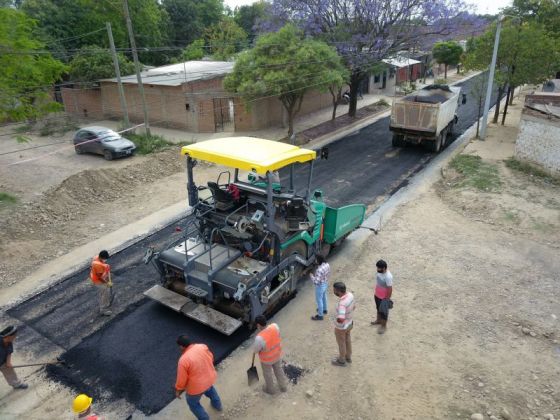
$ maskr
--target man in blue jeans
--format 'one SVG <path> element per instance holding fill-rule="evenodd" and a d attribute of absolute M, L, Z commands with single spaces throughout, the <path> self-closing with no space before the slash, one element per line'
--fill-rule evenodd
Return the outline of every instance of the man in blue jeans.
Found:
<path fill-rule="evenodd" d="M 323 320 L 324 314 L 327 314 L 327 299 L 328 279 L 330 272 L 330 266 L 322 255 L 318 255 L 316 259 L 318 266 L 315 273 L 311 274 L 310 277 L 315 286 L 315 295 L 317 307 L 317 314 L 311 317 L 312 320 L 317 321 Z"/>
<path fill-rule="evenodd" d="M 217 373 L 214 367 L 213 360 L 213 355 L 206 345 L 193 343 L 186 335 L 182 335 L 177 338 L 177 343 L 181 349 L 182 354 L 178 362 L 177 377 L 175 388 L 176 392 L 176 398 L 180 398 L 183 392 L 186 392 L 186 400 L 191 412 L 195 415 L 198 420 L 209 420 L 209 416 L 200 403 L 200 400 L 203 394 L 210 399 L 212 407 L 218 411 L 222 411 L 222 404 L 219 396 L 214 386 L 217 377 Z"/>

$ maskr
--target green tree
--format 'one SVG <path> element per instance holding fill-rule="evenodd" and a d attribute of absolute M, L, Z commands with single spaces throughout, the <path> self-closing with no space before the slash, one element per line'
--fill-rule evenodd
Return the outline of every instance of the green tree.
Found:
<path fill-rule="evenodd" d="M 129 48 L 129 40 L 121 1 L 116 2 L 109 0 L 24 0 L 20 9 L 38 22 L 38 33 L 40 37 L 57 56 L 66 61 L 70 61 L 74 52 L 84 46 L 93 45 L 108 48 L 108 40 L 104 22 L 111 22 L 116 48 Z M 168 36 L 169 18 L 166 11 L 159 4 L 157 0 L 129 0 L 129 7 L 141 61 L 156 65 L 166 61 L 168 55 L 164 52 L 155 52 L 145 51 L 140 47 L 153 47 L 167 44 Z"/>
<path fill-rule="evenodd" d="M 205 47 L 205 39 L 197 39 L 187 46 L 182 52 L 180 58 L 183 61 L 200 60 L 206 55 L 204 47 Z"/>
<path fill-rule="evenodd" d="M 69 63 L 69 75 L 71 80 L 82 83 L 86 85 L 104 78 L 112 78 L 116 76 L 111 53 L 105 49 L 95 46 L 84 46 L 80 50 Z M 121 75 L 127 75 L 135 72 L 134 63 L 121 53 L 117 53 Z"/>
<path fill-rule="evenodd" d="M 0 69 L 0 121 L 12 120 L 17 121 L 28 119 L 34 119 L 50 112 L 59 110 L 60 106 L 51 99 L 52 86 L 55 82 L 59 81 L 66 70 L 66 66 L 47 53 L 33 53 L 34 51 L 43 49 L 44 45 L 34 37 L 35 21 L 29 18 L 22 12 L 9 8 L 0 8 Z"/>
<path fill-rule="evenodd" d="M 235 8 L 234 13 L 234 20 L 247 34 L 249 43 L 252 44 L 257 35 L 256 29 L 255 27 L 257 23 L 265 17 L 266 4 L 264 0 L 260 0 L 250 5 L 246 5 Z"/>
<path fill-rule="evenodd" d="M 532 23 L 519 24 L 510 22 L 506 22 L 502 28 L 496 64 L 495 81 L 498 87 L 499 98 L 503 93 L 505 88 L 509 86 L 508 93 L 513 97 L 513 88 L 525 84 L 536 84 L 541 83 L 553 75 L 559 64 L 558 59 L 560 52 L 557 41 L 544 29 L 543 25 Z M 476 70 L 486 70 L 490 64 L 492 55 L 495 35 L 495 24 L 474 41 L 473 48 L 465 55 L 465 68 Z M 497 123 L 499 116 L 500 106 L 499 102 L 496 106 L 493 122 Z"/>
<path fill-rule="evenodd" d="M 255 47 L 239 54 L 232 73 L 225 78 L 224 85 L 227 90 L 240 94 L 247 104 L 262 97 L 273 95 L 277 96 L 288 113 L 288 137 L 294 133 L 294 118 L 300 110 L 305 94 L 311 90 L 326 91 L 331 85 L 343 82 L 344 74 L 335 70 L 342 66 L 340 58 L 333 48 L 322 42 L 304 38 L 303 33 L 291 25 L 287 25 L 275 33 L 270 33 L 257 38 Z"/>
<path fill-rule="evenodd" d="M 205 29 L 216 24 L 221 20 L 224 10 L 223 0 L 162 0 L 161 3 L 170 18 L 169 35 L 172 45 L 182 46 L 191 44 L 194 41 L 203 37 Z"/>
<path fill-rule="evenodd" d="M 220 60 L 228 60 L 236 53 L 246 47 L 247 41 L 247 35 L 243 29 L 235 23 L 233 19 L 225 16 L 219 23 L 209 28 L 205 31 L 205 37 L 210 47 L 213 58 Z"/>
<path fill-rule="evenodd" d="M 434 46 L 432 52 L 434 58 L 438 64 L 444 64 L 445 68 L 445 74 L 444 76 L 447 80 L 447 70 L 449 65 L 456 65 L 460 62 L 463 51 L 462 47 L 456 42 L 452 41 L 445 41 L 443 42 L 437 42 Z"/>

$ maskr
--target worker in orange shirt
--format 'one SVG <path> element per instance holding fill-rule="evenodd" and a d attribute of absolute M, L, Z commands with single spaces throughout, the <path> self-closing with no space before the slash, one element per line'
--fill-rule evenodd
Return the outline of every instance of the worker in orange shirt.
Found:
<path fill-rule="evenodd" d="M 277 380 L 279 389 L 283 392 L 287 392 L 287 379 L 283 371 L 282 364 L 282 358 L 283 354 L 281 344 L 281 338 L 278 325 L 275 322 L 267 326 L 267 318 L 263 315 L 258 315 L 255 320 L 258 332 L 253 345 L 253 352 L 258 353 L 265 382 L 263 389 L 264 393 L 274 394 L 274 388 L 273 373 Z"/>
<path fill-rule="evenodd" d="M 182 354 L 178 363 L 176 384 L 175 389 L 176 398 L 180 398 L 184 391 L 186 394 L 186 401 L 191 411 L 198 420 L 209 420 L 209 415 L 199 402 L 203 394 L 210 399 L 212 407 L 218 411 L 222 411 L 222 404 L 219 396 L 214 386 L 217 378 L 217 373 L 213 365 L 214 358 L 212 353 L 205 344 L 193 343 L 186 335 L 182 335 L 177 338 L 177 343 L 181 350 Z"/>
<path fill-rule="evenodd" d="M 90 279 L 97 288 L 99 303 L 99 309 L 101 314 L 107 316 L 113 315 L 109 308 L 112 304 L 111 293 L 112 282 L 111 280 L 110 265 L 106 262 L 109 257 L 108 251 L 102 250 L 97 257 L 93 259 L 90 272 Z"/>

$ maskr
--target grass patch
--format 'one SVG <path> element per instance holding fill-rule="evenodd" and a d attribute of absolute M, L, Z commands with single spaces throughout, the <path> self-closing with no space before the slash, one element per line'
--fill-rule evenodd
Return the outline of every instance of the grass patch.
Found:
<path fill-rule="evenodd" d="M 552 176 L 551 174 L 540 168 L 536 166 L 529 163 L 523 162 L 512 157 L 504 160 L 506 167 L 516 171 L 521 172 L 531 177 L 535 177 L 540 179 L 548 183 L 556 185 L 560 185 L 560 178 Z"/>
<path fill-rule="evenodd" d="M 515 223 L 519 223 L 520 219 L 517 213 L 516 213 L 512 211 L 504 211 L 504 219 L 509 222 Z"/>
<path fill-rule="evenodd" d="M 473 155 L 459 155 L 451 161 L 450 166 L 463 176 L 454 186 L 460 187 L 473 188 L 480 191 L 493 192 L 498 191 L 501 185 L 501 181 L 499 177 L 498 169 L 497 165 L 484 162 L 479 156 Z"/>
<path fill-rule="evenodd" d="M 0 205 L 14 204 L 17 202 L 17 198 L 14 196 L 8 193 L 4 192 L 0 192 Z"/>
<path fill-rule="evenodd" d="M 149 136 L 145 134 L 135 134 L 129 133 L 124 136 L 134 142 L 137 148 L 136 153 L 144 155 L 156 152 L 167 148 L 175 144 L 166 139 L 162 136 L 158 135 L 153 135 Z"/>
<path fill-rule="evenodd" d="M 374 103 L 374 105 L 386 107 L 389 107 L 390 105 L 385 99 L 381 99 Z"/>

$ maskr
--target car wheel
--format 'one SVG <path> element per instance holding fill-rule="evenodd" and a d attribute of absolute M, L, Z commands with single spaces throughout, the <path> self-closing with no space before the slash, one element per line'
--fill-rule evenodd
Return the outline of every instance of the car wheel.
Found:
<path fill-rule="evenodd" d="M 76 146 L 75 145 L 75 150 L 76 154 L 83 154 L 84 152 L 80 147 Z"/>
<path fill-rule="evenodd" d="M 113 155 L 111 151 L 109 150 L 104 150 L 103 155 L 106 160 L 113 160 Z"/>

